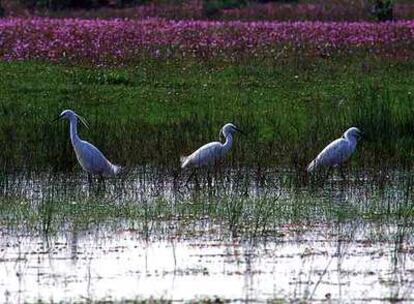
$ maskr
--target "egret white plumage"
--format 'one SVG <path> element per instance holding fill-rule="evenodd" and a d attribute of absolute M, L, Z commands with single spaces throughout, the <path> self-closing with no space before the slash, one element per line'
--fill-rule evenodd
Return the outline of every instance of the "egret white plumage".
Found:
<path fill-rule="evenodd" d="M 103 176 L 114 176 L 119 173 L 121 168 L 117 165 L 113 165 L 103 154 L 103 153 L 90 143 L 79 138 L 77 129 L 78 119 L 87 127 L 88 127 L 85 119 L 77 114 L 71 110 L 64 110 L 56 120 L 61 119 L 68 119 L 70 123 L 70 136 L 71 142 L 75 152 L 77 159 L 82 168 L 87 172 L 93 174 L 97 174 Z"/>
<path fill-rule="evenodd" d="M 233 134 L 236 132 L 241 132 L 241 130 L 232 123 L 228 123 L 224 125 L 220 131 L 219 136 L 222 134 L 225 138 L 224 144 L 218 141 L 209 143 L 204 145 L 188 156 L 181 157 L 181 168 L 192 167 L 200 167 L 204 166 L 213 165 L 227 153 L 230 149 L 232 145 L 233 141 Z"/>
<path fill-rule="evenodd" d="M 306 171 L 311 172 L 321 167 L 336 167 L 340 165 L 348 159 L 355 152 L 358 139 L 360 138 L 362 134 L 360 130 L 356 127 L 352 127 L 345 131 L 342 137 L 337 139 L 324 148 L 312 162 L 308 166 Z"/>

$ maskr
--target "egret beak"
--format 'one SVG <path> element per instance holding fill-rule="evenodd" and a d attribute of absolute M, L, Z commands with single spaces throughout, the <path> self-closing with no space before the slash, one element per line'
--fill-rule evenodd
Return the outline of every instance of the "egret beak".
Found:
<path fill-rule="evenodd" d="M 76 115 L 77 117 L 85 127 L 89 129 L 89 126 L 86 119 L 81 116 L 77 114 Z"/>
<path fill-rule="evenodd" d="M 59 120 L 60 118 L 61 120 L 61 116 L 58 116 L 58 117 L 52 120 L 51 122 L 55 122 Z"/>
<path fill-rule="evenodd" d="M 246 133 L 240 129 L 236 127 L 235 130 L 241 134 L 245 135 Z"/>

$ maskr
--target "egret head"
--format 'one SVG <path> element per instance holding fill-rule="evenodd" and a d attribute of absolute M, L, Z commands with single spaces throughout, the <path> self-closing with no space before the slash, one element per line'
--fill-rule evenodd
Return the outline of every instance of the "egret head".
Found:
<path fill-rule="evenodd" d="M 74 111 L 70 110 L 65 110 L 59 115 L 60 116 L 53 121 L 55 121 L 61 119 L 75 120 L 79 119 L 82 123 L 83 124 L 88 128 L 89 128 L 87 123 L 86 119 L 75 113 Z"/>
<path fill-rule="evenodd" d="M 362 133 L 359 129 L 355 127 L 352 127 L 347 130 L 346 130 L 344 134 L 344 138 L 353 138 L 357 140 L 361 138 L 362 137 Z"/>
<path fill-rule="evenodd" d="M 235 132 L 239 132 L 242 133 L 242 132 L 238 127 L 231 123 L 226 123 L 228 124 L 224 125 L 220 131 L 220 137 L 222 134 L 225 138 L 226 137 L 235 133 Z"/>

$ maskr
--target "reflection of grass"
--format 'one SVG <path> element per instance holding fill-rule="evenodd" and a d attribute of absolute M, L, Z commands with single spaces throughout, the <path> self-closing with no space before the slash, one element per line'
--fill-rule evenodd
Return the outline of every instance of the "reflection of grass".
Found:
<path fill-rule="evenodd" d="M 116 163 L 131 165 L 151 163 L 163 166 L 178 166 L 179 155 L 188 153 L 203 143 L 216 139 L 220 127 L 227 121 L 233 121 L 247 131 L 247 136 L 237 138 L 232 157 L 244 165 L 284 165 L 302 167 L 327 143 L 338 136 L 350 125 L 359 125 L 367 135 L 367 140 L 360 147 L 358 163 L 371 165 L 381 162 L 399 164 L 411 159 L 414 143 L 412 139 L 413 121 L 413 67 L 411 63 L 387 65 L 383 62 L 368 61 L 364 62 L 337 60 L 303 61 L 299 59 L 278 64 L 253 60 L 233 65 L 222 62 L 198 63 L 186 61 L 149 62 L 117 70 L 96 70 L 47 64 L 25 63 L 1 63 L 0 100 L 0 140 L 4 143 L 0 157 L 2 167 L 13 171 L 24 166 L 35 167 L 73 168 L 76 161 L 69 144 L 67 123 L 49 124 L 62 109 L 71 108 L 86 116 L 92 126 L 91 130 L 80 129 L 81 135 L 96 144 Z"/>
<path fill-rule="evenodd" d="M 109 304 L 169 304 L 174 303 L 172 300 L 160 299 L 151 298 L 147 299 L 124 299 L 120 301 L 106 300 L 108 299 L 97 300 L 93 299 L 83 298 L 83 301 L 92 304 L 100 304 L 104 303 Z M 216 304 L 225 303 L 229 303 L 225 300 L 218 299 L 221 301 L 217 302 L 213 302 L 213 299 L 211 302 L 207 301 L 208 302 L 200 301 L 196 300 L 188 302 L 189 303 L 193 304 L 204 303 L 218 303 Z M 43 304 L 55 303 L 53 302 L 46 301 L 40 300 L 39 300 L 35 303 L 39 304 Z"/>
<path fill-rule="evenodd" d="M 121 301 L 114 301 L 102 300 L 86 299 L 88 303 L 93 304 L 107 303 L 116 304 L 169 304 L 177 302 L 182 302 L 180 301 L 176 301 L 165 299 L 160 299 L 150 298 L 148 299 L 125 299 Z M 205 297 L 205 298 L 189 300 L 182 303 L 189 304 L 218 304 L 231 303 L 232 301 L 227 299 L 216 297 Z M 285 303 L 285 301 L 277 300 L 272 301 L 268 303 L 280 304 Z M 40 304 L 45 303 L 50 303 L 41 301 L 36 303 Z"/>
<path fill-rule="evenodd" d="M 19 197 L 19 189 L 7 189 L 7 193 L 17 193 L 0 199 L 0 225 L 27 230 L 34 230 L 49 234 L 64 230 L 70 225 L 82 230 L 89 229 L 98 226 L 107 226 L 111 229 L 124 228 L 137 230 L 146 238 L 161 236 L 165 237 L 181 235 L 190 236 L 201 234 L 249 237 L 276 237 L 280 235 L 280 227 L 287 225 L 313 225 L 322 223 L 329 224 L 338 222 L 389 223 L 399 223 L 406 227 L 411 227 L 414 214 L 410 182 L 409 178 L 406 182 L 393 181 L 380 188 L 375 182 L 367 182 L 364 186 L 357 183 L 328 182 L 320 189 L 309 188 L 305 191 L 298 188 L 281 185 L 283 192 L 277 196 L 272 189 L 262 191 L 259 197 L 253 196 L 241 186 L 238 190 L 234 184 L 231 191 L 219 186 L 214 189 L 207 187 L 201 190 L 182 190 L 174 193 L 174 198 L 148 191 L 137 190 L 136 197 L 123 198 L 119 196 L 115 198 L 99 192 L 82 198 L 78 196 L 79 188 L 57 187 L 50 192 L 43 192 L 41 200 L 30 200 Z"/>

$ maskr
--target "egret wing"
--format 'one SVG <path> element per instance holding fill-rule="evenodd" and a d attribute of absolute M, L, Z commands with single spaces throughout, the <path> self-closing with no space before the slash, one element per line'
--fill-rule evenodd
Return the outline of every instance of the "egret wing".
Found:
<path fill-rule="evenodd" d="M 199 167 L 212 164 L 222 157 L 222 153 L 221 152 L 222 148 L 222 144 L 219 142 L 211 142 L 201 147 L 194 152 L 190 155 L 186 157 L 181 157 L 182 164 L 182 168 L 189 166 Z"/>
<path fill-rule="evenodd" d="M 76 153 L 78 160 L 83 168 L 87 171 L 92 173 L 105 175 L 108 176 L 115 175 L 119 171 L 119 167 L 112 165 L 110 161 L 106 158 L 100 150 L 90 143 L 86 141 L 82 141 L 77 152 Z"/>
<path fill-rule="evenodd" d="M 321 166 L 334 166 L 339 164 L 346 160 L 349 156 L 349 144 L 343 137 L 334 141 L 324 148 L 318 155 L 309 165 L 307 169 L 309 172 Z"/>

